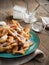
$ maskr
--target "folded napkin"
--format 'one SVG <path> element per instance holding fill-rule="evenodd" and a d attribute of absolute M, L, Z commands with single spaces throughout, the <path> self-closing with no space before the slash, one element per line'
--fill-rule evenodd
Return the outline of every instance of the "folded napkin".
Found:
<path fill-rule="evenodd" d="M 22 6 L 15 5 L 13 8 L 13 18 L 16 19 L 21 19 L 26 23 L 30 23 L 38 21 L 37 20 L 37 18 L 35 16 L 36 12 L 34 11 L 28 13 L 28 10 L 24 7 L 20 7 Z"/>
<path fill-rule="evenodd" d="M 45 58 L 44 55 L 44 54 L 41 50 L 37 49 L 36 51 L 30 54 L 23 57 L 18 58 L 16 59 L 17 58 L 13 59 L 2 59 L 4 58 L 0 59 L 0 65 L 18 65 L 23 64 L 33 59 L 34 58 L 41 63 L 43 63 Z"/>
<path fill-rule="evenodd" d="M 47 27 L 45 26 L 49 27 L 49 17 L 43 17 L 41 16 L 42 21 L 44 26 Z"/>

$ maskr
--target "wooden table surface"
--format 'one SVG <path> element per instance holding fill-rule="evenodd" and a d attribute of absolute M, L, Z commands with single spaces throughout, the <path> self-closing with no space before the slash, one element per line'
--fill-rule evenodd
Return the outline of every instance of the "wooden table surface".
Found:
<path fill-rule="evenodd" d="M 24 0 L 0 0 L 0 20 L 5 20 L 6 17 L 10 15 L 12 15 L 12 9 L 14 5 L 21 5 L 19 6 L 27 7 L 26 2 L 25 4 Z M 32 9 L 36 9 L 37 14 L 38 18 L 40 16 L 49 16 L 49 2 L 46 0 L 28 0 L 28 2 L 29 6 L 28 4 L 29 8 L 28 6 L 29 11 L 32 11 Z M 40 43 L 39 48 L 40 49 L 45 53 L 46 61 L 45 65 L 49 65 L 49 33 L 46 31 L 42 31 L 41 33 L 37 33 L 40 39 Z M 23 64 L 24 65 L 41 65 L 41 63 L 39 63 L 35 60 L 32 60 L 27 63 Z M 23 23 L 23 26 L 28 26 L 29 28 L 31 24 L 25 24 L 23 21 L 22 25 Z M 37 7 L 38 7 L 38 8 L 37 9 Z"/>

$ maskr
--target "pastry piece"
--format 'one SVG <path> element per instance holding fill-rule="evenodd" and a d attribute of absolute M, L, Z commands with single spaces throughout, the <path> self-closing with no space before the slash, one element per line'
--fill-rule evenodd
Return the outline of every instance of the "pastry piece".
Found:
<path fill-rule="evenodd" d="M 6 42 L 8 36 L 7 35 L 6 33 L 5 35 L 0 38 L 0 43 Z"/>

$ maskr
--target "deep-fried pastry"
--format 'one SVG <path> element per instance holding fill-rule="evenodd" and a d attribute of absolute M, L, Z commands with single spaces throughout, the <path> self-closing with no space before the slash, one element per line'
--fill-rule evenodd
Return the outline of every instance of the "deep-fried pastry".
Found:
<path fill-rule="evenodd" d="M 31 35 L 30 34 L 30 28 L 24 28 L 17 22 L 19 21 L 14 20 L 10 21 L 13 23 L 9 25 L 10 24 L 6 25 L 8 24 L 0 26 L 0 52 L 3 52 L 15 54 L 17 53 L 24 54 L 29 47 L 34 43 L 29 40 L 29 39 Z"/>

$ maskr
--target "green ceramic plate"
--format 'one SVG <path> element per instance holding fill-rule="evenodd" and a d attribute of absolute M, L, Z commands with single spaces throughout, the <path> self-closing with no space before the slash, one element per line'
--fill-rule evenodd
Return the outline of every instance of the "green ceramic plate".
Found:
<path fill-rule="evenodd" d="M 0 57 L 5 58 L 15 58 L 24 56 L 29 54 L 33 52 L 38 48 L 39 44 L 40 41 L 38 36 L 35 32 L 31 31 L 30 32 L 31 36 L 32 35 L 30 39 L 33 43 L 34 41 L 34 44 L 24 53 L 26 54 L 20 55 L 22 54 L 18 54 L 14 55 L 10 53 L 0 53 Z"/>

